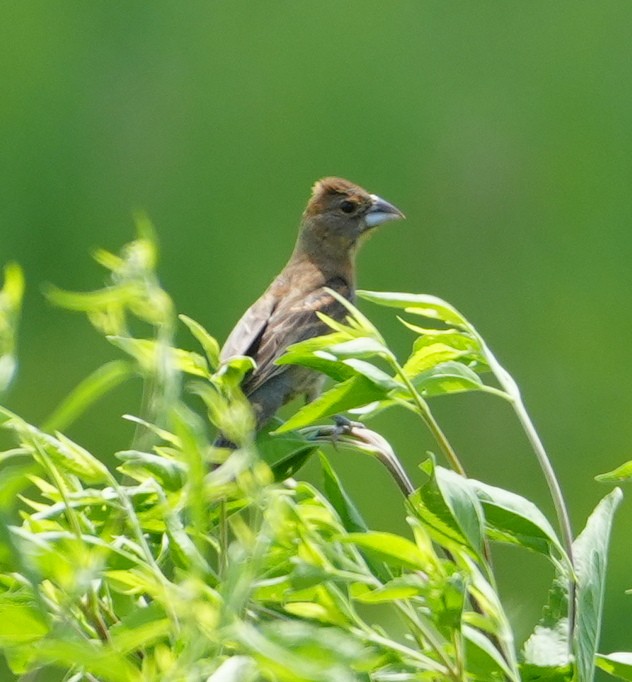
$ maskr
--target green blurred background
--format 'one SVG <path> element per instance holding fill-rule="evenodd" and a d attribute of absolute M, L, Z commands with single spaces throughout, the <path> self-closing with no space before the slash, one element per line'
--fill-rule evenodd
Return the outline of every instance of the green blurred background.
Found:
<path fill-rule="evenodd" d="M 104 276 L 87 255 L 95 245 L 115 250 L 133 235 L 132 211 L 143 208 L 156 224 L 162 248 L 161 277 L 181 311 L 200 321 L 221 339 L 284 263 L 293 244 L 297 223 L 313 181 L 328 173 L 348 177 L 402 207 L 409 220 L 385 226 L 361 252 L 359 284 L 366 288 L 434 293 L 458 306 L 475 324 L 518 381 L 566 492 L 576 532 L 606 489 L 592 478 L 631 457 L 630 376 L 632 213 L 632 5 L 628 2 L 549 2 L 378 0 L 148 2 L 4 0 L 0 14 L 0 261 L 17 260 L 24 266 L 29 284 L 21 333 L 21 371 L 8 405 L 36 423 L 88 372 L 119 353 L 96 335 L 84 319 L 49 307 L 39 291 L 44 281 L 79 290 L 99 286 Z M 434 408 L 472 476 L 521 492 L 551 510 L 543 480 L 507 406 L 484 395 L 437 399 Z M 601 651 L 632 648 L 632 602 L 623 592 L 632 585 L 629 503 L 626 499 L 615 526 Z M 521 635 L 527 634 L 537 618 L 551 575 L 544 561 L 514 551 L 498 551 L 496 562 L 507 604 Z M 334 462 L 373 525 L 400 529 L 401 504 L 394 486 L 376 464 L 362 456 L 333 454 Z M 103 457 L 124 446 L 129 433 L 119 414 L 138 409 L 138 385 L 119 390 L 73 428 L 71 434 Z M 412 473 L 434 443 L 410 415 L 391 413 L 375 424 L 389 438 Z M 389 312 L 363 305 L 398 350 L 405 353 L 411 338 Z"/>

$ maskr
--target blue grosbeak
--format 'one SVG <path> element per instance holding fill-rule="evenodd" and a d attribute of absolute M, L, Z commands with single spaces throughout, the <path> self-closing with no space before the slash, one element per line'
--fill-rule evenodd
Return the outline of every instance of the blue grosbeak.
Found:
<path fill-rule="evenodd" d="M 257 366 L 243 381 L 242 388 L 254 410 L 259 430 L 281 406 L 296 396 L 304 395 L 308 401 L 318 396 L 324 377 L 314 370 L 296 365 L 279 365 L 275 362 L 291 344 L 327 333 L 331 330 L 315 313 L 322 312 L 336 320 L 344 321 L 347 311 L 325 288 L 331 289 L 353 302 L 355 286 L 355 256 L 359 243 L 377 226 L 387 221 L 404 218 L 401 211 L 381 198 L 346 180 L 328 176 L 316 182 L 310 199 L 304 212 L 295 248 L 287 264 L 261 297 L 247 310 L 231 332 L 221 352 L 222 361 L 237 355 L 252 356 Z M 231 445 L 220 436 L 215 445 Z"/>

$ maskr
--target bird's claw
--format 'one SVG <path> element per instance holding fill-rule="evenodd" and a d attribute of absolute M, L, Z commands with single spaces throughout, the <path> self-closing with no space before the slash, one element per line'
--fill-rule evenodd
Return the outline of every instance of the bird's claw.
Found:
<path fill-rule="evenodd" d="M 351 420 L 343 415 L 335 415 L 332 418 L 335 426 L 331 434 L 331 441 L 335 448 L 337 446 L 337 442 L 340 436 L 350 434 L 353 428 L 364 428 L 363 424 L 359 422 Z"/>

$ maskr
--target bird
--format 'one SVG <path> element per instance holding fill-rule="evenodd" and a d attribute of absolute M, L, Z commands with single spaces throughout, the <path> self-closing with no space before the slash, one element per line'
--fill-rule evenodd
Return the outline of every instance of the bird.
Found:
<path fill-rule="evenodd" d="M 303 395 L 308 402 L 318 397 L 325 377 L 315 370 L 297 365 L 281 365 L 275 363 L 292 344 L 328 333 L 331 329 L 316 314 L 324 313 L 338 322 L 344 321 L 348 311 L 328 290 L 332 290 L 353 303 L 355 296 L 356 273 L 355 260 L 358 247 L 375 228 L 385 222 L 405 218 L 404 214 L 394 205 L 354 183 L 339 177 L 325 177 L 316 182 L 302 217 L 296 243 L 288 262 L 257 301 L 247 309 L 228 336 L 220 354 L 221 362 L 237 356 L 251 356 L 256 366 L 243 380 L 241 389 L 253 408 L 257 432 L 270 420 L 280 407 L 296 397 Z M 235 447 L 220 434 L 214 444 L 220 447 Z"/>

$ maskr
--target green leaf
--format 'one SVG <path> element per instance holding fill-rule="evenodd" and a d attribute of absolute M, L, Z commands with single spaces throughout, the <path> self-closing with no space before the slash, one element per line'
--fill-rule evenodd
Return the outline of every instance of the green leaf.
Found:
<path fill-rule="evenodd" d="M 437 366 L 447 362 L 455 360 L 467 354 L 467 351 L 457 350 L 443 343 L 434 343 L 427 345 L 423 345 L 415 350 L 403 366 L 403 371 L 409 378 L 413 378 Z"/>
<path fill-rule="evenodd" d="M 364 376 L 377 386 L 381 388 L 385 391 L 400 390 L 404 388 L 402 384 L 385 372 L 374 365 L 361 359 L 350 358 L 343 361 L 344 365 L 351 368 L 356 374 Z"/>
<path fill-rule="evenodd" d="M 39 466 L 30 458 L 26 461 L 10 465 L 3 464 L 0 479 L 0 510 L 9 510 L 14 506 L 17 495 L 32 484 L 31 479 L 32 475 L 39 471 Z"/>
<path fill-rule="evenodd" d="M 387 394 L 385 390 L 362 375 L 357 375 L 335 386 L 302 408 L 275 431 L 279 434 L 304 427 L 324 418 L 385 398 Z"/>
<path fill-rule="evenodd" d="M 55 437 L 41 431 L 18 417 L 5 408 L 0 407 L 0 415 L 5 418 L 4 427 L 13 430 L 20 438 L 22 443 L 31 450 L 34 455 L 41 457 L 45 455 L 49 457 L 54 464 L 67 473 L 73 474 L 90 483 L 100 483 L 109 482 L 109 473 L 106 466 L 84 448 L 69 439 L 61 433 L 57 433 Z"/>
<path fill-rule="evenodd" d="M 476 390 L 490 390 L 481 380 L 475 372 L 462 363 L 451 361 L 447 361 L 433 367 L 417 376 L 413 382 L 423 397 L 430 397 L 452 393 Z"/>
<path fill-rule="evenodd" d="M 376 339 L 383 343 L 382 338 L 378 331 L 366 316 L 362 314 L 356 306 L 337 292 L 327 287 L 325 289 L 342 305 L 345 307 L 350 314 L 346 319 L 350 327 L 365 336 L 368 336 Z"/>
<path fill-rule="evenodd" d="M 632 681 L 632 652 L 614 652 L 608 655 L 600 654 L 596 654 L 596 663 L 598 667 L 611 675 L 623 680 Z"/>
<path fill-rule="evenodd" d="M 431 478 L 409 498 L 417 515 L 427 526 L 430 531 L 440 543 L 454 541 L 473 550 L 477 557 L 481 557 L 483 538 L 484 516 L 481 504 L 465 478 L 450 470 L 440 467 L 434 467 L 431 472 Z"/>
<path fill-rule="evenodd" d="M 353 596 L 355 600 L 363 603 L 372 604 L 386 603 L 398 600 L 411 598 L 417 596 L 426 594 L 431 587 L 429 581 L 416 574 L 408 574 L 401 577 L 389 581 L 377 589 L 360 592 Z"/>
<path fill-rule="evenodd" d="M 456 522 L 461 533 L 471 548 L 478 554 L 482 551 L 484 520 L 484 515 L 478 499 L 469 486 L 467 479 L 453 471 L 442 467 L 435 467 L 434 475 L 437 486 L 451 513 Z"/>
<path fill-rule="evenodd" d="M 233 389 L 239 386 L 242 382 L 245 376 L 256 367 L 256 362 L 251 356 L 234 356 L 223 362 L 218 370 L 213 376 L 214 382 L 219 382 L 229 389 Z"/>
<path fill-rule="evenodd" d="M 367 531 L 368 528 L 360 513 L 344 489 L 339 478 L 325 455 L 321 452 L 320 457 L 320 461 L 323 472 L 324 482 L 324 490 L 328 500 L 329 500 L 338 514 L 345 529 L 350 532 L 360 532 Z"/>
<path fill-rule="evenodd" d="M 601 501 L 589 518 L 585 528 L 573 544 L 574 561 L 577 578 L 577 618 L 574 645 L 578 677 L 583 682 L 591 682 L 594 675 L 594 662 L 597 649 L 601 624 L 606 577 L 607 553 L 613 515 L 622 498 L 622 491 L 616 488 Z"/>
<path fill-rule="evenodd" d="M 137 283 L 127 282 L 113 286 L 89 292 L 73 292 L 61 289 L 52 285 L 48 285 L 44 288 L 44 292 L 49 301 L 55 305 L 70 310 L 81 312 L 88 312 L 97 311 L 113 307 L 120 308 L 130 304 L 140 291 Z"/>
<path fill-rule="evenodd" d="M 10 263 L 4 267 L 4 284 L 0 292 L 0 393 L 4 392 L 10 385 L 17 369 L 16 348 L 17 327 L 24 290 L 24 277 L 21 269 L 16 263 Z"/>
<path fill-rule="evenodd" d="M 562 666 L 540 666 L 529 663 L 521 663 L 520 668 L 521 682 L 570 682 L 575 679 L 573 676 L 573 669 L 570 664 Z"/>
<path fill-rule="evenodd" d="M 501 652 L 494 645 L 487 636 L 478 630 L 466 624 L 462 625 L 462 631 L 466 646 L 466 655 L 468 671 L 476 676 L 475 679 L 487 682 L 495 681 L 504 682 L 507 678 L 513 682 L 520 682 L 520 677 L 517 670 L 513 670 L 507 663 Z"/>
<path fill-rule="evenodd" d="M 159 593 L 164 586 L 158 584 L 156 578 L 147 567 L 121 570 L 117 569 L 103 571 L 103 574 L 106 579 L 109 587 L 112 591 L 122 594 L 131 595 L 139 595 L 145 593 L 152 594 Z"/>
<path fill-rule="evenodd" d="M 303 446 L 282 459 L 275 462 L 270 466 L 273 475 L 274 481 L 279 482 L 295 476 L 298 471 L 306 464 L 309 459 L 318 448 L 314 446 Z"/>
<path fill-rule="evenodd" d="M 124 463 L 118 469 L 123 473 L 139 481 L 143 481 L 149 478 L 154 478 L 169 491 L 179 490 L 186 483 L 187 469 L 183 463 L 165 456 L 134 450 L 118 451 L 115 456 Z"/>
<path fill-rule="evenodd" d="M 363 679 L 353 669 L 358 665 L 375 665 L 376 659 L 374 652 L 344 629 L 337 627 L 327 627 L 295 619 L 286 622 L 278 621 L 256 626 L 239 620 L 232 625 L 229 632 L 230 640 L 238 642 L 257 661 L 262 674 L 257 679 L 274 680 L 280 682 L 358 682 Z"/>
<path fill-rule="evenodd" d="M 126 654 L 150 646 L 158 640 L 168 638 L 171 632 L 171 624 L 165 614 L 164 610 L 160 604 L 153 602 L 147 606 L 137 608 L 112 626 L 109 630 L 110 640 L 113 648 L 119 653 Z"/>
<path fill-rule="evenodd" d="M 576 579 L 576 598 L 577 610 L 573 646 L 576 670 L 574 679 L 584 682 L 591 682 L 594 676 L 595 658 L 601 624 L 608 543 L 613 515 L 622 497 L 621 490 L 615 489 L 600 502 L 589 518 L 585 528 L 572 545 Z M 547 680 L 570 679 L 561 677 L 570 665 L 568 622 L 566 616 L 568 596 L 568 581 L 567 572 L 561 565 L 557 571 L 542 620 L 526 643 L 524 649 L 525 663 L 535 668 L 525 667 L 524 680 Z"/>
<path fill-rule="evenodd" d="M 489 565 L 483 564 L 479 567 L 475 561 L 459 548 L 455 546 L 454 550 L 460 567 L 460 574 L 465 573 L 465 583 L 468 591 L 475 602 L 477 613 L 467 612 L 463 616 L 473 625 L 477 625 L 485 632 L 493 636 L 495 643 L 499 646 L 504 658 L 512 670 L 516 671 L 518 666 L 514 641 L 513 630 L 505 612 L 497 590 L 484 575 L 483 571 L 490 573 Z"/>
<path fill-rule="evenodd" d="M 96 676 L 104 682 L 141 682 L 142 678 L 139 670 L 121 654 L 113 650 L 110 646 L 104 645 L 100 646 L 91 642 L 80 640 L 71 641 L 65 640 L 45 640 L 37 644 L 37 661 L 50 663 L 69 671 L 84 670 Z"/>
<path fill-rule="evenodd" d="M 405 309 L 408 312 L 424 316 L 431 319 L 439 320 L 447 324 L 466 328 L 470 327 L 466 320 L 455 308 L 445 301 L 432 295 L 389 292 L 378 292 L 362 290 L 358 290 L 357 295 L 364 299 L 383 306 Z"/>
<path fill-rule="evenodd" d="M 205 378 L 209 376 L 208 364 L 202 356 L 196 353 L 168 346 L 153 340 L 118 336 L 108 336 L 108 340 L 134 358 L 138 363 L 141 369 L 146 372 L 154 372 L 164 358 L 168 360 L 172 366 L 177 368 L 182 372 L 196 376 Z"/>
<path fill-rule="evenodd" d="M 382 559 L 391 566 L 404 569 L 423 570 L 427 567 L 428 561 L 423 552 L 411 541 L 395 534 L 384 532 L 367 532 L 363 533 L 351 533 L 338 539 L 342 542 L 354 543 L 359 548 L 369 551 L 376 556 Z"/>
<path fill-rule="evenodd" d="M 44 438 L 50 445 L 47 450 L 52 459 L 72 473 L 89 483 L 107 483 L 111 480 L 106 466 L 87 450 L 57 431 L 56 439 Z"/>
<path fill-rule="evenodd" d="M 282 481 L 295 475 L 298 470 L 304 465 L 312 454 L 320 447 L 297 433 L 290 433 L 280 437 L 271 435 L 274 426 L 283 423 L 276 419 L 257 434 L 256 439 L 257 448 L 263 460 L 272 470 L 275 481 Z"/>
<path fill-rule="evenodd" d="M 595 477 L 595 480 L 605 483 L 620 483 L 630 481 L 632 478 L 632 459 L 609 472 L 601 474 Z"/>
<path fill-rule="evenodd" d="M 223 661 L 217 669 L 205 682 L 257 682 L 260 678 L 256 665 L 252 658 L 241 655 L 232 655 Z"/>
<path fill-rule="evenodd" d="M 98 368 L 72 390 L 44 423 L 42 430 L 47 431 L 64 430 L 100 398 L 133 376 L 135 372 L 131 363 L 119 360 L 107 363 Z"/>
<path fill-rule="evenodd" d="M 363 359 L 376 356 L 388 356 L 392 353 L 382 343 L 371 337 L 359 337 L 329 346 L 326 350 L 334 355 L 337 359 L 354 358 Z"/>
<path fill-rule="evenodd" d="M 555 548 L 561 556 L 566 556 L 563 548 L 554 530 L 549 522 L 539 509 L 530 501 L 512 492 L 496 487 L 488 485 L 473 479 L 469 479 L 468 483 L 477 496 L 483 506 L 488 535 L 493 540 L 518 545 L 546 555 L 550 553 L 551 547 Z"/>
<path fill-rule="evenodd" d="M 45 636 L 49 629 L 44 616 L 32 603 L 28 603 L 10 595 L 3 595 L 0 599 L 0 647 L 9 647 L 36 641 Z"/>
<path fill-rule="evenodd" d="M 187 327 L 191 333 L 200 344 L 205 352 L 209 364 L 212 368 L 216 368 L 219 364 L 220 360 L 220 346 L 216 339 L 210 335 L 206 329 L 199 323 L 186 315 L 181 314 L 178 317 Z"/>
<path fill-rule="evenodd" d="M 281 357 L 275 363 L 281 365 L 296 364 L 312 368 L 329 376 L 337 381 L 343 381 L 354 375 L 354 371 L 337 357 L 334 353 L 330 352 L 330 348 L 344 343 L 349 340 L 349 335 L 335 331 L 334 333 L 309 339 L 289 346 Z"/>
<path fill-rule="evenodd" d="M 466 351 L 473 356 L 479 356 L 482 352 L 479 340 L 467 331 L 458 330 L 450 328 L 446 329 L 433 329 L 423 328 L 413 324 L 402 318 L 398 318 L 405 326 L 419 334 L 413 345 L 413 350 L 417 351 L 424 347 L 438 343 L 449 346 L 455 350 Z"/>

